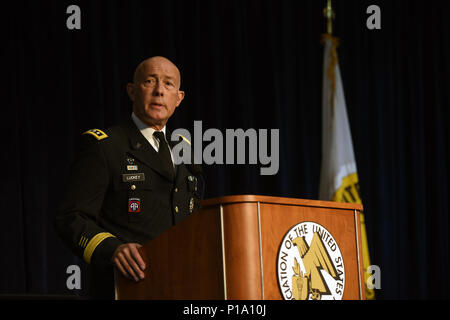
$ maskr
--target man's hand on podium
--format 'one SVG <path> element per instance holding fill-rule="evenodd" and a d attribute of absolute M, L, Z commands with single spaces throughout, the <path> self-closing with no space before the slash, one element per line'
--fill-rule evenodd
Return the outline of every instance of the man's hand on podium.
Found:
<path fill-rule="evenodd" d="M 145 270 L 145 264 L 138 250 L 142 246 L 137 243 L 127 243 L 119 246 L 116 250 L 113 255 L 112 260 L 114 264 L 125 277 L 131 280 L 135 280 L 137 282 L 145 277 L 143 270 Z"/>

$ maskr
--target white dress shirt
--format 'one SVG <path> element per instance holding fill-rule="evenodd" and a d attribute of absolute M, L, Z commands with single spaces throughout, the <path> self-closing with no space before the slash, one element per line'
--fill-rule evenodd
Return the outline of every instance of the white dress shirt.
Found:
<path fill-rule="evenodd" d="M 142 134 L 155 150 L 157 153 L 159 150 L 159 140 L 152 134 L 156 131 L 155 129 L 150 127 L 141 121 L 133 112 L 132 115 L 132 119 Z M 169 144 L 168 144 L 171 157 L 174 167 L 175 169 L 174 161 L 171 149 Z M 166 138 L 166 142 L 167 142 L 166 131 L 166 126 L 164 126 L 162 130 L 161 130 Z"/>

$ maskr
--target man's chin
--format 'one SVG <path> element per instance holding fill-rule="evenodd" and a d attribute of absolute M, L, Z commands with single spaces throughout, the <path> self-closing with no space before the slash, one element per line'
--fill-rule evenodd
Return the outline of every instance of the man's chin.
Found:
<path fill-rule="evenodd" d="M 140 119 L 149 126 L 152 127 L 156 126 L 161 128 L 164 127 L 167 122 L 168 119 L 166 117 L 160 116 L 150 115 L 146 114 L 145 117 L 145 119 Z"/>

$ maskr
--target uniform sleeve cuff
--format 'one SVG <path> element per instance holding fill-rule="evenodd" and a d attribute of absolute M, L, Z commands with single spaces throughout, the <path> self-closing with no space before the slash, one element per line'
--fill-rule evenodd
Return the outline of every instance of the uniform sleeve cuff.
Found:
<path fill-rule="evenodd" d="M 103 269 L 112 266 L 112 257 L 117 247 L 123 244 L 120 240 L 113 236 L 106 238 L 99 243 L 92 254 L 90 263 L 93 267 Z"/>

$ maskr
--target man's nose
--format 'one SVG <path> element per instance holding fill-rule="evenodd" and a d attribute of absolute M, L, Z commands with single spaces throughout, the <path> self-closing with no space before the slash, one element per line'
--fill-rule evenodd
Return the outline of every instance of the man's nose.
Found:
<path fill-rule="evenodd" d="M 163 96 L 164 92 L 163 93 L 164 89 L 163 85 L 160 81 L 156 81 L 153 92 L 154 97 L 155 96 Z"/>

